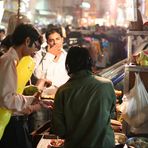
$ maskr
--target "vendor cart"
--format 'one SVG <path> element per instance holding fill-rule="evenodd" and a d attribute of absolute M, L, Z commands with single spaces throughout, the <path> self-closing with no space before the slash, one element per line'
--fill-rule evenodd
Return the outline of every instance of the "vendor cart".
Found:
<path fill-rule="evenodd" d="M 128 64 L 125 65 L 125 69 L 124 86 L 124 94 L 128 94 L 133 87 L 135 83 L 135 73 L 139 73 L 141 79 L 148 93 L 148 66 L 146 66 L 134 65 L 132 62 L 132 58 L 133 60 L 132 55 L 133 57 L 132 48 L 132 42 L 131 37 L 133 36 L 144 35 L 148 35 L 148 31 L 129 31 L 127 32 L 128 38 Z M 123 131 L 128 137 L 133 136 L 130 132 L 130 128 L 131 128 L 124 120 L 123 122 Z M 134 136 L 136 136 L 135 134 Z M 144 135 L 145 137 L 145 134 Z M 146 135 L 147 137 L 147 134 Z"/>
<path fill-rule="evenodd" d="M 145 82 L 148 82 L 148 66 L 142 66 L 136 65 L 132 65 L 132 59 L 133 61 L 132 55 L 133 57 L 132 53 L 133 55 L 132 50 L 132 36 L 137 36 L 141 35 L 146 36 L 148 35 L 148 31 L 127 31 L 128 41 L 128 61 L 127 63 L 129 64 L 125 65 L 125 71 L 124 86 L 124 93 L 127 93 L 134 85 L 135 79 L 135 77 L 134 73 L 136 72 L 140 73 L 140 76 L 147 90 L 148 90 L 148 83 Z"/>

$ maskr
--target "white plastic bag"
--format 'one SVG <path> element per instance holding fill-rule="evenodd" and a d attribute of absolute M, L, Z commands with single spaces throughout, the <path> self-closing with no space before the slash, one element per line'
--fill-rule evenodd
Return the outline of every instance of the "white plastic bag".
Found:
<path fill-rule="evenodd" d="M 138 127 L 142 125 L 147 119 L 146 120 L 147 116 L 148 113 L 146 111 L 148 107 L 148 93 L 142 81 L 141 80 L 140 75 L 137 73 L 135 73 L 135 82 L 134 86 L 130 91 L 129 93 L 124 95 L 123 100 L 123 102 L 121 106 L 121 110 L 123 117 L 129 124 L 130 125 L 134 127 Z"/>

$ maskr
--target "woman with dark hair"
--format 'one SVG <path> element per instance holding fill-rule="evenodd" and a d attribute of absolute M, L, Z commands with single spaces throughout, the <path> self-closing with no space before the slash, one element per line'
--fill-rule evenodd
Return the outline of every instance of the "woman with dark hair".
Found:
<path fill-rule="evenodd" d="M 53 117 L 51 131 L 62 138 L 65 138 L 65 143 L 64 147 L 67 148 L 87 148 L 110 148 L 114 147 L 114 133 L 111 127 L 110 120 L 112 112 L 114 113 L 116 98 L 113 86 L 110 80 L 94 75 L 93 74 L 91 69 L 92 65 L 92 59 L 89 52 L 86 48 L 76 46 L 69 49 L 68 54 L 66 60 L 66 68 L 70 78 L 64 85 L 59 88 L 55 96 L 54 106 L 53 113 Z"/>

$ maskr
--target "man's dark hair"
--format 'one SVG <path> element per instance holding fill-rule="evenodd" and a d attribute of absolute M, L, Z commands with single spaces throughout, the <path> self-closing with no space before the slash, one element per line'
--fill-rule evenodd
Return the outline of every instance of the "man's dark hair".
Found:
<path fill-rule="evenodd" d="M 46 40 L 48 40 L 49 35 L 50 35 L 56 32 L 56 33 L 60 34 L 61 38 L 62 36 L 63 38 L 62 31 L 61 27 L 54 26 L 50 26 L 52 27 L 47 28 L 47 30 L 45 34 Z"/>
<path fill-rule="evenodd" d="M 92 71 L 92 59 L 88 49 L 83 47 L 75 46 L 73 47 L 71 47 L 68 52 L 66 59 L 65 66 L 67 71 L 69 75 L 73 73 L 77 72 L 81 70 L 88 70 Z"/>
<path fill-rule="evenodd" d="M 32 42 L 39 41 L 40 45 L 42 42 L 42 41 L 40 33 L 38 31 L 33 25 L 29 24 L 19 24 L 15 29 L 13 33 L 12 34 L 12 39 L 13 45 L 17 45 L 16 46 L 20 45 L 24 42 L 27 37 L 29 37 L 31 41 L 30 45 L 31 45 L 34 43 Z"/>

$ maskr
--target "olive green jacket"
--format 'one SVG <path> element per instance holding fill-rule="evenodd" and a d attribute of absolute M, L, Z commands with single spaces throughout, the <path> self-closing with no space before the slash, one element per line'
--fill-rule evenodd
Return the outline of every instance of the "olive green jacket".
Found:
<path fill-rule="evenodd" d="M 68 82 L 59 88 L 56 94 L 55 99 L 53 114 L 52 129 L 51 131 L 60 136 L 65 138 L 65 144 L 64 148 L 110 148 L 114 147 L 114 134 L 110 124 L 111 113 L 114 112 L 115 106 L 116 98 L 113 86 L 110 80 L 98 76 L 94 76 L 91 72 L 86 70 L 81 71 L 76 73 L 72 75 Z"/>

